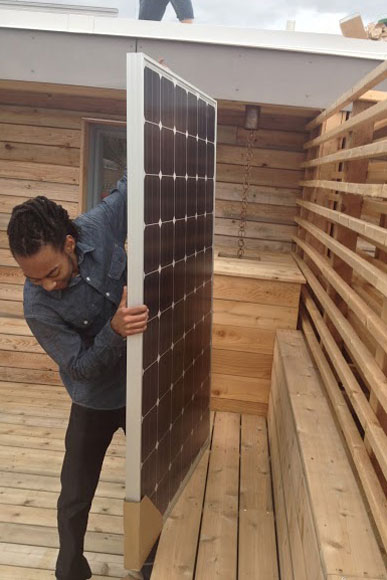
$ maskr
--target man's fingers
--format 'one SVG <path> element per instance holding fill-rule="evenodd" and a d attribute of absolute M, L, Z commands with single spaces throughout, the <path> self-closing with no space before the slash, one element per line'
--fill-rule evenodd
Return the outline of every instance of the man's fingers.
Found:
<path fill-rule="evenodd" d="M 147 327 L 147 325 L 145 324 L 141 324 L 137 325 L 131 325 L 128 329 L 127 327 L 126 332 L 140 331 L 144 331 Z"/>
<path fill-rule="evenodd" d="M 125 316 L 130 315 L 135 315 L 148 314 L 149 310 L 148 310 L 147 306 L 143 305 L 142 306 L 132 307 L 130 308 L 121 306 L 121 311 L 122 309 Z"/>
<path fill-rule="evenodd" d="M 139 323 L 143 323 L 147 321 L 148 319 L 148 314 L 146 313 L 141 313 L 143 314 L 135 315 L 127 314 L 123 317 L 122 321 L 123 319 L 124 324 Z"/>
<path fill-rule="evenodd" d="M 122 295 L 119 307 L 127 307 L 127 286 L 124 286 L 123 289 Z"/>
<path fill-rule="evenodd" d="M 143 327 L 147 326 L 147 321 L 140 321 L 136 323 L 127 323 L 124 325 L 124 329 L 127 331 L 131 330 L 132 329 L 145 328 Z"/>
<path fill-rule="evenodd" d="M 145 332 L 147 328 L 147 325 L 139 325 L 134 327 L 132 326 L 131 325 L 130 329 L 125 329 L 125 335 L 128 336 Z"/>

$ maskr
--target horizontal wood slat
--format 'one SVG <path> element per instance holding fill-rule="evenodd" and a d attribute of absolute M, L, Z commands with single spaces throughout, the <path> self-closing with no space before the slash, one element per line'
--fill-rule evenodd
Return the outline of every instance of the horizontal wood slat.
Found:
<path fill-rule="evenodd" d="M 251 166 L 258 167 L 285 169 L 293 169 L 298 166 L 304 161 L 305 153 L 282 151 L 254 147 L 252 150 L 251 161 Z M 225 144 L 219 144 L 217 148 L 217 162 L 235 165 L 245 165 L 246 161 L 246 147 L 238 146 L 233 146 Z"/>
<path fill-rule="evenodd" d="M 313 213 L 325 217 L 330 221 L 341 225 L 363 236 L 383 248 L 387 247 L 387 231 L 385 228 L 374 225 L 362 219 L 356 218 L 339 211 L 329 209 L 318 204 L 300 200 L 297 201 L 299 206 L 304 208 Z M 387 203 L 386 205 L 386 212 L 387 210 Z"/>
<path fill-rule="evenodd" d="M 322 135 L 306 142 L 304 148 L 309 149 L 315 147 L 335 138 L 341 137 L 352 131 L 362 129 L 366 124 L 375 123 L 380 120 L 385 118 L 387 110 L 387 102 L 385 101 L 377 104 L 369 108 L 362 112 L 360 112 L 335 128 L 328 131 L 324 131 Z"/>
<path fill-rule="evenodd" d="M 47 182 L 73 184 L 79 185 L 80 174 L 79 168 L 68 167 L 64 166 L 16 161 L 5 161 L 0 159 L 0 177 L 24 179 Z"/>
<path fill-rule="evenodd" d="M 37 127 L 26 125 L 16 125 L 0 123 L 0 142 L 5 143 L 13 143 L 36 144 L 46 146 L 53 146 L 69 148 L 75 148 L 79 149 L 81 144 L 80 140 L 81 136 L 80 130 L 64 129 L 45 127 Z"/>
<path fill-rule="evenodd" d="M 246 210 L 246 218 L 248 221 L 263 222 L 268 222 L 278 224 L 288 224 L 293 225 L 294 217 L 297 213 L 297 209 L 296 206 L 283 206 L 270 204 L 252 203 L 248 203 Z M 225 218 L 240 220 L 240 212 L 241 206 L 240 201 L 231 201 L 217 200 L 216 205 L 216 212 L 217 218 Z"/>
<path fill-rule="evenodd" d="M 8 141 L 4 143 L 0 143 L 0 159 L 12 161 L 22 161 L 36 163 L 45 163 L 66 166 L 79 167 L 80 163 L 80 154 L 79 149 L 70 148 L 66 146 L 60 147 L 55 146 L 37 145 L 18 143 Z"/>
<path fill-rule="evenodd" d="M 350 250 L 344 245 L 338 242 L 315 226 L 300 218 L 296 218 L 296 222 L 303 228 L 318 240 L 323 242 L 327 247 L 355 270 L 359 274 L 372 284 L 385 296 L 387 296 L 387 274 L 384 273 L 351 250 Z"/>
<path fill-rule="evenodd" d="M 80 193 L 78 185 L 70 185 L 70 184 L 34 181 L 22 179 L 14 179 L 0 178 L 0 190 L 2 195 L 12 196 L 15 198 L 14 205 L 20 203 L 17 198 L 22 197 L 34 197 L 38 195 L 44 195 L 53 200 L 58 202 L 62 201 L 79 203 Z"/>
<path fill-rule="evenodd" d="M 12 210 L 15 206 L 27 201 L 29 197 L 15 197 L 11 195 L 0 195 L 0 213 L 11 214 Z M 71 219 L 74 219 L 79 213 L 79 206 L 77 202 L 59 201 L 59 199 L 57 203 L 67 210 Z"/>
<path fill-rule="evenodd" d="M 305 168 L 317 167 L 323 165 L 345 161 L 347 162 L 380 157 L 386 157 L 387 153 L 387 142 L 384 141 L 379 142 L 343 150 L 333 154 L 324 156 L 302 163 L 301 166 Z"/>
<path fill-rule="evenodd" d="M 314 119 L 306 126 L 306 130 L 310 131 L 319 125 L 335 113 L 346 107 L 350 103 L 354 101 L 366 92 L 381 83 L 387 76 L 387 61 L 385 61 L 369 73 L 353 87 L 345 93 L 330 106 Z"/>
<path fill-rule="evenodd" d="M 336 191 L 345 193 L 349 193 L 366 197 L 374 197 L 387 198 L 387 184 L 362 184 L 343 182 L 324 180 L 308 180 L 299 182 L 303 187 L 324 189 L 332 191 Z"/>
<path fill-rule="evenodd" d="M 302 171 L 298 169 L 293 170 L 252 167 L 250 171 L 250 183 L 257 185 L 264 185 L 284 187 L 297 187 L 302 177 Z M 240 165 L 232 165 L 221 163 L 217 163 L 217 179 L 221 182 L 243 183 L 245 168 Z"/>
<path fill-rule="evenodd" d="M 254 138 L 253 143 L 254 147 L 269 148 L 275 150 L 279 150 L 303 152 L 303 147 L 305 140 L 305 134 L 296 132 L 273 130 L 258 129 L 254 134 Z M 234 145 L 245 146 L 246 144 L 249 131 L 241 127 L 223 125 L 219 125 L 217 129 L 217 137 L 218 143 Z M 1 119 L 1 111 L 0 113 L 0 121 Z"/>
<path fill-rule="evenodd" d="M 293 225 L 248 221 L 246 223 L 246 238 L 261 239 L 268 242 L 272 241 L 289 242 L 296 231 L 296 227 Z M 239 237 L 239 219 L 220 218 L 216 217 L 215 220 L 215 233 L 222 235 L 226 235 L 234 237 Z"/>
<path fill-rule="evenodd" d="M 36 107 L 22 106 L 7 105 L 0 103 L 0 123 L 5 123 L 13 125 L 27 125 L 35 127 L 44 126 L 54 128 L 60 128 L 80 130 L 81 124 L 81 114 L 70 111 L 57 109 L 48 109 Z"/>

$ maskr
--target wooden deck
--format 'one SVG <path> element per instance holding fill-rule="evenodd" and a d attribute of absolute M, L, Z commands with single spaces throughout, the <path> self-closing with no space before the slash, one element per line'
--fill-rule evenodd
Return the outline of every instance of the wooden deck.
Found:
<path fill-rule="evenodd" d="M 266 423 L 265 418 L 217 412 L 214 417 L 210 451 L 206 451 L 165 525 L 157 555 L 152 580 L 195 579 L 204 580 L 218 578 L 228 580 L 238 579 L 273 580 L 278 578 L 270 472 L 268 457 Z M 0 580 L 53 580 L 58 544 L 56 525 L 56 504 L 59 488 L 59 475 L 64 449 L 64 436 L 70 406 L 67 395 L 62 387 L 29 385 L 20 383 L 0 382 L 1 411 L 0 416 Z M 124 435 L 120 432 L 115 435 L 106 459 L 90 517 L 85 547 L 96 580 L 114 580 L 124 578 L 122 551 L 123 544 L 122 501 L 124 493 Z"/>

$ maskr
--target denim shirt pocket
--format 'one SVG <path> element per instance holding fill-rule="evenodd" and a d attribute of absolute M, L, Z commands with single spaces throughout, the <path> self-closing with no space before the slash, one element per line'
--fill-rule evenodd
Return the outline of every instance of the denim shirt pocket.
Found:
<path fill-rule="evenodd" d="M 108 277 L 114 280 L 119 280 L 124 272 L 126 265 L 126 253 L 124 249 L 119 245 L 115 245 L 112 255 L 110 268 L 108 273 Z"/>

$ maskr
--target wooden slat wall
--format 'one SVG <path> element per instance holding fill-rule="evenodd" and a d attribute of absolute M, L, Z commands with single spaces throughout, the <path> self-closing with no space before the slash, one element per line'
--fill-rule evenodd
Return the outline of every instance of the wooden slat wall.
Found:
<path fill-rule="evenodd" d="M 89 117 L 117 120 L 124 119 L 125 109 L 125 95 L 114 91 L 83 90 L 78 93 L 74 87 L 72 91 L 51 87 L 49 91 L 31 84 L 18 87 L 0 82 L 0 379 L 18 383 L 61 384 L 56 366 L 40 347 L 32 336 L 23 318 L 22 299 L 22 288 L 24 279 L 9 250 L 6 230 L 12 209 L 17 204 L 37 195 L 45 195 L 59 203 L 68 210 L 71 217 L 78 215 L 82 210 L 81 176 L 82 150 L 82 118 Z"/>
<path fill-rule="evenodd" d="M 291 252 L 292 238 L 295 232 L 294 217 L 297 213 L 296 200 L 300 192 L 299 182 L 302 177 L 301 164 L 305 158 L 303 145 L 307 137 L 304 126 L 315 114 L 314 110 L 286 107 L 260 106 L 258 129 L 254 132 L 247 211 L 246 248 L 253 251 Z M 245 129 L 245 115 L 246 107 L 244 103 L 220 101 L 218 105 L 217 166 L 215 241 L 217 248 L 235 252 L 238 247 L 239 218 L 241 210 L 241 198 L 246 169 L 247 144 L 250 131 Z"/>
<path fill-rule="evenodd" d="M 364 94 L 372 85 L 372 79 L 381 80 L 387 78 L 387 62 L 381 65 L 353 89 L 354 102 L 350 91 L 307 126 L 311 131 L 309 140 L 305 145 L 307 156 L 302 197 L 298 202 L 301 209 L 300 216 L 296 218 L 299 228 L 294 240 L 297 245 L 296 259 L 307 281 L 302 293 L 302 325 L 308 344 L 323 378 L 326 389 L 373 516 L 382 544 L 387 548 L 387 309 L 387 231 L 386 226 L 387 204 L 386 186 L 387 176 L 386 133 L 382 131 L 387 125 L 387 93 L 371 92 Z M 351 113 L 339 112 L 351 102 Z"/>

